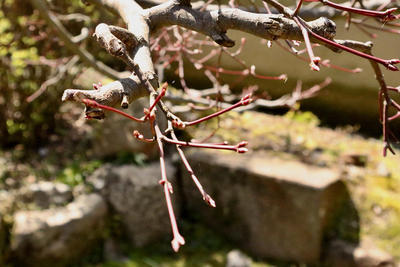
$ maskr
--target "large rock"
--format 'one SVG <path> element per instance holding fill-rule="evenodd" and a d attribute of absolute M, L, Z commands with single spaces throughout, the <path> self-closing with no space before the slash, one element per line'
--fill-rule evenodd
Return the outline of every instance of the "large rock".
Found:
<path fill-rule="evenodd" d="M 101 238 L 104 230 L 107 208 L 106 203 L 99 194 L 91 194 L 81 196 L 67 206 L 39 211 L 20 211 L 15 214 L 12 235 L 11 245 L 13 261 L 18 266 L 64 266 L 78 259 L 86 253 L 91 250 L 96 241 Z"/>
<path fill-rule="evenodd" d="M 162 238 L 170 236 L 171 228 L 162 186 L 158 183 L 160 179 L 160 167 L 159 163 L 154 163 L 143 167 L 128 165 L 119 166 L 111 165 L 105 165 L 94 172 L 88 179 L 89 183 L 92 183 L 95 189 L 99 190 L 109 203 L 112 209 L 119 217 L 127 233 L 129 238 L 134 246 L 141 246 L 158 241 Z M 166 167 L 168 178 L 176 190 L 176 175 L 174 166 L 167 162 Z M 173 201 L 175 213 L 179 218 L 178 202 L 174 196 Z"/>
<path fill-rule="evenodd" d="M 307 165 L 289 158 L 280 159 L 277 155 L 264 153 L 256 153 L 240 155 L 232 153 L 218 153 L 214 151 L 189 153 L 188 158 L 190 163 L 205 189 L 215 199 L 217 207 L 213 210 L 204 204 L 193 183 L 190 178 L 183 175 L 184 201 L 188 213 L 199 217 L 202 221 L 223 233 L 240 247 L 257 257 L 311 263 L 319 261 L 324 233 L 340 202 L 346 194 L 345 186 L 340 180 L 339 174 L 333 170 Z M 187 173 L 181 163 L 181 174 Z"/>

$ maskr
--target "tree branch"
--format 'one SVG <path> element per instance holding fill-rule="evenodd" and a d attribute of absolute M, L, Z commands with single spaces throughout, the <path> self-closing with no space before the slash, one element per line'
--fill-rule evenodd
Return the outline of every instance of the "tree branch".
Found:
<path fill-rule="evenodd" d="M 41 15 L 51 27 L 53 27 L 58 34 L 60 38 L 64 43 L 66 47 L 74 53 L 78 55 L 83 62 L 87 65 L 92 67 L 101 73 L 105 75 L 114 79 L 119 79 L 126 75 L 118 72 L 110 68 L 103 63 L 96 60 L 90 52 L 74 43 L 73 38 L 69 32 L 65 28 L 59 20 L 49 9 L 45 1 L 43 0 L 30 0 L 34 7 L 39 11 Z"/>
<path fill-rule="evenodd" d="M 225 34 L 228 29 L 243 31 L 268 40 L 285 39 L 298 40 L 302 40 L 301 30 L 294 21 L 279 14 L 264 14 L 254 13 L 232 8 L 223 8 L 219 10 L 205 11 L 196 10 L 186 6 L 177 5 L 173 0 L 146 10 L 146 16 L 148 17 L 150 28 L 154 31 L 163 26 L 170 25 L 178 25 L 204 34 L 210 37 L 218 44 L 229 47 L 235 44 Z M 309 27 L 316 33 L 326 38 L 331 39 L 336 35 L 336 27 L 334 22 L 323 17 L 308 23 Z"/>

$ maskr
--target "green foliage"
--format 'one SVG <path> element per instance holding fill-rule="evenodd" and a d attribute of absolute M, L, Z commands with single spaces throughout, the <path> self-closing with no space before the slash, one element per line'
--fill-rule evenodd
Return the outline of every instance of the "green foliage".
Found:
<path fill-rule="evenodd" d="M 45 41 L 36 41 L 35 36 L 39 30 L 35 25 L 42 22 L 29 4 L 29 2 L 13 1 L 5 1 L 2 6 L 0 12 L 0 115 L 0 146 L 12 146 L 19 143 L 26 144 L 35 145 L 40 143 L 41 139 L 45 138 L 46 134 L 54 128 L 56 121 L 54 115 L 57 111 L 58 107 L 53 103 L 57 103 L 59 96 L 51 92 L 44 97 L 32 103 L 27 103 L 26 98 L 37 90 L 46 79 L 50 72 L 49 66 L 45 66 L 38 64 L 39 60 L 39 56 L 47 46 Z M 48 43 L 53 43 L 50 39 Z"/>
<path fill-rule="evenodd" d="M 113 163 L 120 164 L 132 164 L 132 163 L 136 165 L 141 166 L 145 165 L 146 159 L 147 161 L 147 157 L 145 154 L 141 153 L 135 153 L 123 152 L 119 152 L 116 157 L 112 159 L 109 160 L 113 162 Z"/>
<path fill-rule="evenodd" d="M 285 114 L 285 117 L 291 120 L 298 122 L 316 126 L 320 124 L 318 117 L 311 112 L 302 112 L 295 110 L 291 110 Z"/>
<path fill-rule="evenodd" d="M 62 183 L 67 184 L 71 186 L 75 186 L 84 183 L 86 178 L 104 163 L 102 160 L 88 160 L 80 157 L 76 157 L 73 161 L 69 162 L 57 175 L 56 180 Z M 116 164 L 133 164 L 141 166 L 145 164 L 147 158 L 145 154 L 139 153 L 119 153 L 116 157 L 110 158 L 106 158 L 105 161 L 112 162 Z"/>
<path fill-rule="evenodd" d="M 102 162 L 100 160 L 96 160 L 82 163 L 82 160 L 77 160 L 79 161 L 75 161 L 70 164 L 60 172 L 56 179 L 58 181 L 66 184 L 71 186 L 75 186 L 84 182 L 87 176 L 91 174 L 94 170 L 101 166 Z"/>
<path fill-rule="evenodd" d="M 0 7 L 0 137 L 0 148 L 10 148 L 18 144 L 22 144 L 32 149 L 42 145 L 47 142 L 51 134 L 66 126 L 59 111 L 61 94 L 64 89 L 73 87 L 74 73 L 68 72 L 55 84 L 47 87 L 46 91 L 32 102 L 27 102 L 27 98 L 39 89 L 44 82 L 57 74 L 58 67 L 63 65 L 75 54 L 64 47 L 57 34 L 41 17 L 38 11 L 33 9 L 29 1 L 23 0 L 5 0 Z M 87 15 L 92 19 L 97 18 L 107 21 L 107 16 L 100 15 L 100 11 L 91 6 L 87 7 L 78 0 L 69 1 L 63 0 L 49 1 L 51 11 L 58 14 L 81 13 Z M 78 21 L 72 20 L 62 22 L 72 35 L 79 34 L 83 26 L 93 27 L 97 22 L 93 20 L 89 21 Z M 90 38 L 81 43 L 96 54 L 101 48 Z M 74 69 L 83 67 L 78 64 Z"/>

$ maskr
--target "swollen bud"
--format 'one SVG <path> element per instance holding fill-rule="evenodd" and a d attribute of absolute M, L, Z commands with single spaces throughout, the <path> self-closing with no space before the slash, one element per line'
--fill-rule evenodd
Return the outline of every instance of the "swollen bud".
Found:
<path fill-rule="evenodd" d="M 313 62 L 311 62 L 310 65 L 311 69 L 315 71 L 320 71 L 320 68 Z"/>
<path fill-rule="evenodd" d="M 238 153 L 244 153 L 248 152 L 248 149 L 244 147 L 241 147 L 236 150 Z"/>
<path fill-rule="evenodd" d="M 248 94 L 241 98 L 243 99 L 241 99 L 242 101 L 245 100 L 250 99 L 252 95 L 251 93 L 249 94 Z"/>
<path fill-rule="evenodd" d="M 399 70 L 395 65 L 389 64 L 385 66 L 388 67 L 386 68 L 392 71 L 398 71 Z"/>
<path fill-rule="evenodd" d="M 248 142 L 246 141 L 241 141 L 237 146 L 238 148 L 247 146 Z"/>
<path fill-rule="evenodd" d="M 171 245 L 174 251 L 177 252 L 179 251 L 180 246 L 185 244 L 185 241 L 183 237 L 178 233 L 171 242 Z"/>
<path fill-rule="evenodd" d="M 394 65 L 400 63 L 400 60 L 398 59 L 390 59 L 392 60 L 387 60 L 386 63 L 386 67 L 390 70 L 394 71 L 398 71 L 398 68 Z"/>
<path fill-rule="evenodd" d="M 288 78 L 287 74 L 282 74 L 277 78 L 280 80 L 284 80 L 286 82 Z"/>
<path fill-rule="evenodd" d="M 318 65 L 320 63 L 321 59 L 320 57 L 314 57 L 312 60 L 314 64 Z"/>
<path fill-rule="evenodd" d="M 167 182 L 166 186 L 167 184 L 167 188 L 171 195 L 172 193 L 173 195 L 173 188 L 171 183 L 169 182 Z"/>
<path fill-rule="evenodd" d="M 174 127 L 179 129 L 183 129 L 187 126 L 181 121 L 173 120 L 172 123 Z"/>
<path fill-rule="evenodd" d="M 164 96 L 166 91 L 168 87 L 168 82 L 165 82 L 162 86 L 162 87 L 161 91 L 160 96 Z"/>
<path fill-rule="evenodd" d="M 215 201 L 207 194 L 204 195 L 206 196 L 203 196 L 204 201 L 210 206 L 215 208 L 216 206 Z"/>
<path fill-rule="evenodd" d="M 143 135 L 142 134 L 141 135 L 139 131 L 135 130 L 133 131 L 133 135 L 136 139 L 141 140 L 143 139 Z"/>
<path fill-rule="evenodd" d="M 94 83 L 92 85 L 94 89 L 95 90 L 99 90 L 100 88 L 101 86 L 102 88 L 102 83 L 100 82 L 96 83 L 98 84 Z"/>
<path fill-rule="evenodd" d="M 251 96 L 252 96 L 251 92 L 250 94 L 248 94 L 241 98 L 241 102 L 240 100 L 241 105 L 247 105 L 251 103 L 252 101 Z"/>

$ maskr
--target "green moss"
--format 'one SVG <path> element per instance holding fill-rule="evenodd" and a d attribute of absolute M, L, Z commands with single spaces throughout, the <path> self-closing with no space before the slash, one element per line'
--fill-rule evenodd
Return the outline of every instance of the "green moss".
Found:
<path fill-rule="evenodd" d="M 71 186 L 75 186 L 79 184 L 82 184 L 87 176 L 91 174 L 95 169 L 101 166 L 102 162 L 98 160 L 95 160 L 87 162 L 75 161 L 71 163 L 60 172 L 57 177 L 56 180 L 63 183 L 67 184 Z"/>

